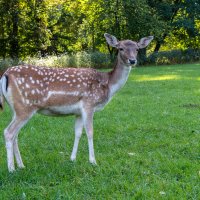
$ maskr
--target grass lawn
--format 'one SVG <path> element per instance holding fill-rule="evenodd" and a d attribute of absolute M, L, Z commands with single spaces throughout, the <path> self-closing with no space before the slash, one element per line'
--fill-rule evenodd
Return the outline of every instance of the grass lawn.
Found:
<path fill-rule="evenodd" d="M 127 83 L 124 87 L 105 108 L 102 112 L 96 113 L 94 123 L 94 141 L 97 166 L 90 165 L 88 159 L 88 148 L 86 134 L 81 139 L 76 163 L 72 163 L 69 158 L 72 150 L 74 137 L 74 117 L 63 118 L 47 117 L 39 115 L 35 115 L 19 134 L 19 143 L 23 160 L 26 167 L 24 170 L 18 170 L 12 174 L 8 173 L 6 162 L 6 154 L 3 133 L 0 140 L 0 199 L 116 199 L 200 199 L 200 64 L 183 65 L 156 67 L 146 67 L 133 69 Z M 5 112 L 0 114 L 0 133 L 4 130 L 11 118 L 8 107 Z"/>

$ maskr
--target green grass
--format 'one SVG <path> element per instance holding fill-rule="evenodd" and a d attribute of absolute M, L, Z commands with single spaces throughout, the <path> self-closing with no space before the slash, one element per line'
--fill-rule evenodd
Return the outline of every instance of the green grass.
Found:
<path fill-rule="evenodd" d="M 23 160 L 27 168 L 19 170 L 12 174 L 8 173 L 6 163 L 6 154 L 3 133 L 0 142 L 0 199 L 126 199 L 199 199 L 200 195 L 200 72 L 200 64 L 189 64 L 172 66 L 138 68 L 133 70 L 125 86 L 113 99 L 102 112 L 96 113 L 94 123 L 94 140 L 96 157 L 98 166 L 91 166 L 88 161 L 88 151 L 86 134 L 81 139 L 76 163 L 72 163 L 69 159 L 73 145 L 74 135 L 73 127 L 74 123 L 74 117 L 62 118 L 46 117 L 36 114 L 22 130 L 19 136 L 19 143 Z M 0 131 L 2 132 L 11 119 L 11 115 L 7 107 L 5 112 L 0 114 Z"/>

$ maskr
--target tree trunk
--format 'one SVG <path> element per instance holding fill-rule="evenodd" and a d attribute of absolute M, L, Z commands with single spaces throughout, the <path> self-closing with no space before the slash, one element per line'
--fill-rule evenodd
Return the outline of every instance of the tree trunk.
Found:
<path fill-rule="evenodd" d="M 158 53 L 159 50 L 161 46 L 164 42 L 165 38 L 167 37 L 167 33 L 164 33 L 164 34 L 160 40 L 157 40 L 156 45 L 154 51 L 154 53 Z"/>
<path fill-rule="evenodd" d="M 1 27 L 2 32 L 1 30 L 1 34 L 0 38 L 1 36 L 0 43 L 0 56 L 2 56 L 2 57 L 5 61 L 7 51 L 6 53 L 6 43 L 5 34 L 3 20 L 0 22 L 2 26 Z"/>
<path fill-rule="evenodd" d="M 18 60 L 19 54 L 19 50 L 18 35 L 18 18 L 19 18 L 17 9 L 15 9 L 12 13 L 12 29 L 10 37 L 10 55 L 12 59 Z M 16 7 L 18 7 L 17 5 Z"/>
<path fill-rule="evenodd" d="M 161 45 L 160 41 L 157 41 L 154 51 L 154 53 L 158 53 L 159 49 L 160 49 Z"/>
<path fill-rule="evenodd" d="M 140 49 L 138 56 L 138 61 L 139 65 L 141 65 L 145 64 L 145 63 L 147 60 L 146 52 L 146 48 L 142 48 L 144 49 Z"/>

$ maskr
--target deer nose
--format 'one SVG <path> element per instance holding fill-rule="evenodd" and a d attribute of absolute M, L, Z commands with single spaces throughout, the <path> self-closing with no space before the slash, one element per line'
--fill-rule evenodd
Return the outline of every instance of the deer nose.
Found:
<path fill-rule="evenodd" d="M 129 59 L 130 64 L 136 64 L 136 60 L 134 59 Z"/>

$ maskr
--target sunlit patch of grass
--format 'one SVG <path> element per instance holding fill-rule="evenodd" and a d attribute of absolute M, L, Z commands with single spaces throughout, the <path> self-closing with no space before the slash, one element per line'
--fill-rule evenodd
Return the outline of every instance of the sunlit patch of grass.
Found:
<path fill-rule="evenodd" d="M 140 76 L 134 79 L 137 81 L 155 81 L 170 80 L 176 80 L 180 79 L 180 76 L 176 75 L 166 75 L 156 76 L 142 75 L 144 76 Z"/>
<path fill-rule="evenodd" d="M 200 81 L 200 77 L 196 79 L 198 80 L 199 81 Z"/>
<path fill-rule="evenodd" d="M 88 161 L 88 147 L 86 133 L 81 137 L 76 163 L 72 163 L 69 159 L 73 145 L 74 135 L 74 117 L 58 118 L 35 115 L 21 131 L 19 137 L 19 143 L 22 155 L 26 168 L 9 175 L 7 170 L 5 146 L 2 133 L 0 144 L 0 199 L 125 199 L 199 199 L 200 183 L 200 107 L 200 84 L 197 80 L 200 76 L 200 66 L 187 64 L 172 66 L 138 68 L 132 71 L 127 83 L 106 107 L 103 111 L 95 114 L 94 123 L 94 145 L 98 166 L 91 166 Z M 11 119 L 10 111 L 6 108 L 5 112 L 0 114 L 0 130 L 1 133 Z M 152 81 L 137 81 L 143 78 L 154 77 Z M 159 76 L 163 81 L 157 81 Z"/>

